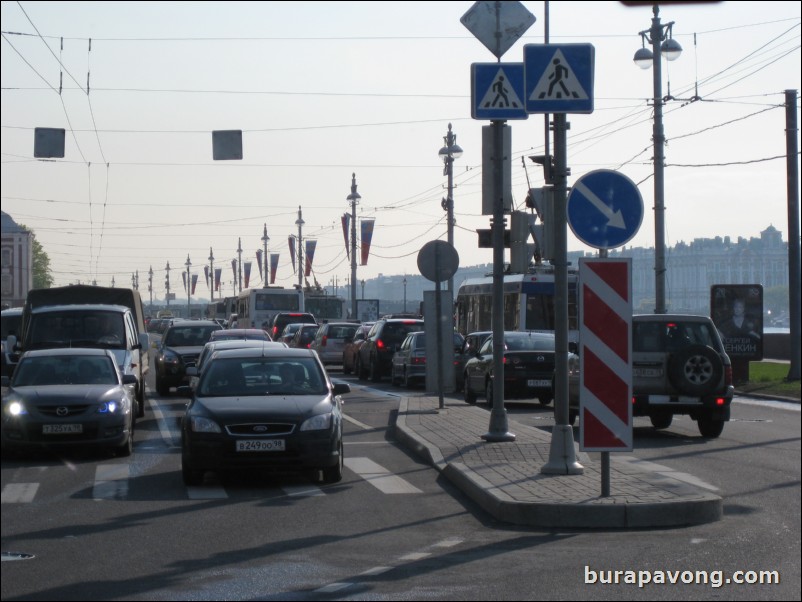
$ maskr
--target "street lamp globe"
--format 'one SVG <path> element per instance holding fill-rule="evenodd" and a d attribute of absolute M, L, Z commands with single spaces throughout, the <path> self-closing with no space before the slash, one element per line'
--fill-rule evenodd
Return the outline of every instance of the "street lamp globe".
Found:
<path fill-rule="evenodd" d="M 633 60 L 637 66 L 644 70 L 649 69 L 652 65 L 653 59 L 653 55 L 652 51 L 644 46 L 636 51 Z"/>
<path fill-rule="evenodd" d="M 681 54 L 683 49 L 679 43 L 673 38 L 669 38 L 661 44 L 661 54 L 669 61 L 673 61 L 677 59 Z"/>

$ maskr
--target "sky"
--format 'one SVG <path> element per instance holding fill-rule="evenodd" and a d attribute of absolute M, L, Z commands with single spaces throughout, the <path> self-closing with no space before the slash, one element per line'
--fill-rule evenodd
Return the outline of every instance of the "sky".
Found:
<path fill-rule="evenodd" d="M 472 118 L 471 64 L 496 62 L 496 57 L 459 21 L 474 2 L 2 2 L 1 86 L 2 210 L 33 231 L 49 257 L 55 286 L 76 283 L 127 286 L 138 271 L 140 290 L 147 291 L 148 271 L 153 270 L 153 299 L 163 297 L 165 268 L 169 261 L 173 292 L 190 257 L 190 273 L 201 275 L 196 295 L 209 298 L 202 273 L 212 250 L 215 267 L 223 267 L 223 295 L 233 295 L 231 259 L 253 262 L 250 286 L 262 286 L 256 258 L 266 224 L 269 253 L 280 254 L 275 285 L 297 284 L 287 244 L 302 210 L 302 239 L 316 241 L 311 282 L 344 287 L 351 273 L 341 226 L 354 173 L 360 197 L 357 220 L 375 220 L 368 265 L 358 266 L 358 279 L 418 273 L 417 252 L 428 241 L 447 238 L 445 166 L 438 156 L 450 123 L 464 154 L 453 162 L 454 242 L 462 267 L 492 262 L 492 249 L 478 249 L 476 230 L 490 227 L 482 209 L 482 129 L 491 122 Z M 715 236 L 756 237 L 771 224 L 788 237 L 784 90 L 800 90 L 800 2 L 671 2 L 660 6 L 659 17 L 684 49 L 678 60 L 662 63 L 665 132 L 665 238 L 667 246 Z M 592 44 L 595 54 L 592 114 L 567 114 L 569 185 L 584 174 L 599 169 L 617 170 L 638 185 L 645 207 L 642 225 L 626 246 L 654 247 L 652 138 L 654 74 L 631 61 L 653 19 L 651 5 L 628 7 L 620 2 L 521 2 L 537 20 L 501 58 L 504 63 L 524 62 L 524 45 L 544 43 L 547 19 L 550 44 Z M 529 187 L 543 187 L 543 169 L 526 158 L 545 151 L 545 118 L 533 113 L 525 120 L 512 120 L 512 203 L 522 210 Z M 34 131 L 36 127 L 66 129 L 65 158 L 34 159 Z M 243 160 L 213 160 L 212 131 L 242 130 Z M 568 231 L 568 251 L 594 251 Z"/>

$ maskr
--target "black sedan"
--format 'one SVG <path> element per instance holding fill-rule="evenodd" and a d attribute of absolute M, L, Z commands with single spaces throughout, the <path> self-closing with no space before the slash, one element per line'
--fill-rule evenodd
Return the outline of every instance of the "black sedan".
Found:
<path fill-rule="evenodd" d="M 2 385 L 10 387 L 2 402 L 2 451 L 54 446 L 91 447 L 107 448 L 120 456 L 129 456 L 133 448 L 134 417 L 132 392 L 136 383 L 136 376 L 132 374 L 121 375 L 111 350 L 83 348 L 35 350 L 23 354 L 12 379 L 2 376 Z"/>
<path fill-rule="evenodd" d="M 176 322 L 165 331 L 156 355 L 156 368 L 155 383 L 158 394 L 164 396 L 168 395 L 171 387 L 177 387 L 190 381 L 186 372 L 187 368 L 196 365 L 199 356 L 204 346 L 210 339 L 213 332 L 223 329 L 216 321 L 206 320 L 184 320 Z"/>
<path fill-rule="evenodd" d="M 555 369 L 555 348 L 554 335 L 549 333 L 523 332 L 508 332 L 504 332 L 504 399 L 531 399 L 536 398 L 544 405 L 550 403 L 553 397 L 552 383 Z M 488 404 L 492 406 L 493 400 L 493 338 L 491 334 L 485 341 L 479 350 L 466 363 L 464 370 L 464 400 L 472 404 L 476 402 L 477 396 L 484 395 Z"/>
<path fill-rule="evenodd" d="M 234 470 L 289 472 L 308 471 L 325 484 L 341 481 L 343 468 L 343 419 L 341 395 L 351 391 L 348 384 L 332 384 L 316 353 L 307 349 L 273 348 L 260 349 L 246 348 L 216 352 L 201 374 L 182 421 L 182 476 L 186 485 L 201 485 L 205 471 L 224 472 Z M 180 393 L 190 394 L 189 387 L 181 387 Z"/>

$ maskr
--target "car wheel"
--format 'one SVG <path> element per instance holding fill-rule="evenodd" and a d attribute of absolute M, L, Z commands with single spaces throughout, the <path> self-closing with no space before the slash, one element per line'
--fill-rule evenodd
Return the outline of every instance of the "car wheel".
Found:
<path fill-rule="evenodd" d="M 126 442 L 119 446 L 114 449 L 114 452 L 117 457 L 130 457 L 133 451 L 134 427 L 134 420 L 132 415 L 129 425 L 129 431 L 128 436 Z"/>
<path fill-rule="evenodd" d="M 369 367 L 370 377 L 371 382 L 381 382 L 381 372 L 377 364 L 377 360 L 371 360 Z"/>
<path fill-rule="evenodd" d="M 464 384 L 464 398 L 465 402 L 472 405 L 476 403 L 477 397 L 475 393 L 471 391 L 467 377 L 466 378 Z"/>
<path fill-rule="evenodd" d="M 343 358 L 342 370 L 345 375 L 351 374 L 352 370 L 350 365 L 346 362 L 346 359 L 344 355 Z"/>
<path fill-rule="evenodd" d="M 157 375 L 156 380 L 156 387 L 157 391 L 160 396 L 165 396 L 169 395 L 169 386 L 161 379 Z"/>
<path fill-rule="evenodd" d="M 692 345 L 672 355 L 669 361 L 669 379 L 674 387 L 681 392 L 690 395 L 698 396 L 710 393 L 717 387 L 721 379 L 723 371 L 723 364 L 717 352 L 709 347 L 701 345 Z"/>
<path fill-rule="evenodd" d="M 493 381 L 488 379 L 486 386 L 486 404 L 492 409 L 494 401 L 493 398 Z"/>
<path fill-rule="evenodd" d="M 716 438 L 720 436 L 723 430 L 724 425 L 724 421 L 711 418 L 708 416 L 703 416 L 698 419 L 698 428 L 702 436 L 706 438 Z"/>
<path fill-rule="evenodd" d="M 141 418 L 145 416 L 145 406 L 146 402 L 145 395 L 145 388 L 144 381 L 138 385 L 137 389 L 136 400 L 137 404 L 136 413 L 136 417 Z"/>
<path fill-rule="evenodd" d="M 355 371 L 357 375 L 359 380 L 365 380 L 367 377 L 367 373 L 362 363 L 361 356 L 357 356 L 355 360 Z"/>
<path fill-rule="evenodd" d="M 181 466 L 183 483 L 187 486 L 200 486 L 203 481 L 204 471 L 195 468 L 188 459 L 186 455 L 182 453 L 182 461 Z"/>
<path fill-rule="evenodd" d="M 322 478 L 322 483 L 327 484 L 332 484 L 342 481 L 344 461 L 343 445 L 341 440 L 338 445 L 339 451 L 339 456 L 338 463 L 334 466 L 321 468 Z"/>
<path fill-rule="evenodd" d="M 673 420 L 673 414 L 670 412 L 662 411 L 658 411 L 650 414 L 650 419 L 651 423 L 654 428 L 659 430 L 668 428 L 671 424 Z"/>
<path fill-rule="evenodd" d="M 542 395 L 538 397 L 538 399 L 539 403 L 544 406 L 551 404 L 553 397 L 545 395 Z"/>

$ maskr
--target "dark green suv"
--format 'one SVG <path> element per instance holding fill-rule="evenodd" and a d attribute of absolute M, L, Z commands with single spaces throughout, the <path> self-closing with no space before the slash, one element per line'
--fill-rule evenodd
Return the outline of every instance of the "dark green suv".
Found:
<path fill-rule="evenodd" d="M 382 319 L 375 323 L 368 334 L 365 343 L 360 346 L 356 361 L 355 371 L 361 380 L 369 377 L 373 382 L 379 382 L 384 375 L 390 375 L 393 355 L 403 342 L 409 333 L 424 330 L 424 321 L 419 319 Z"/>

